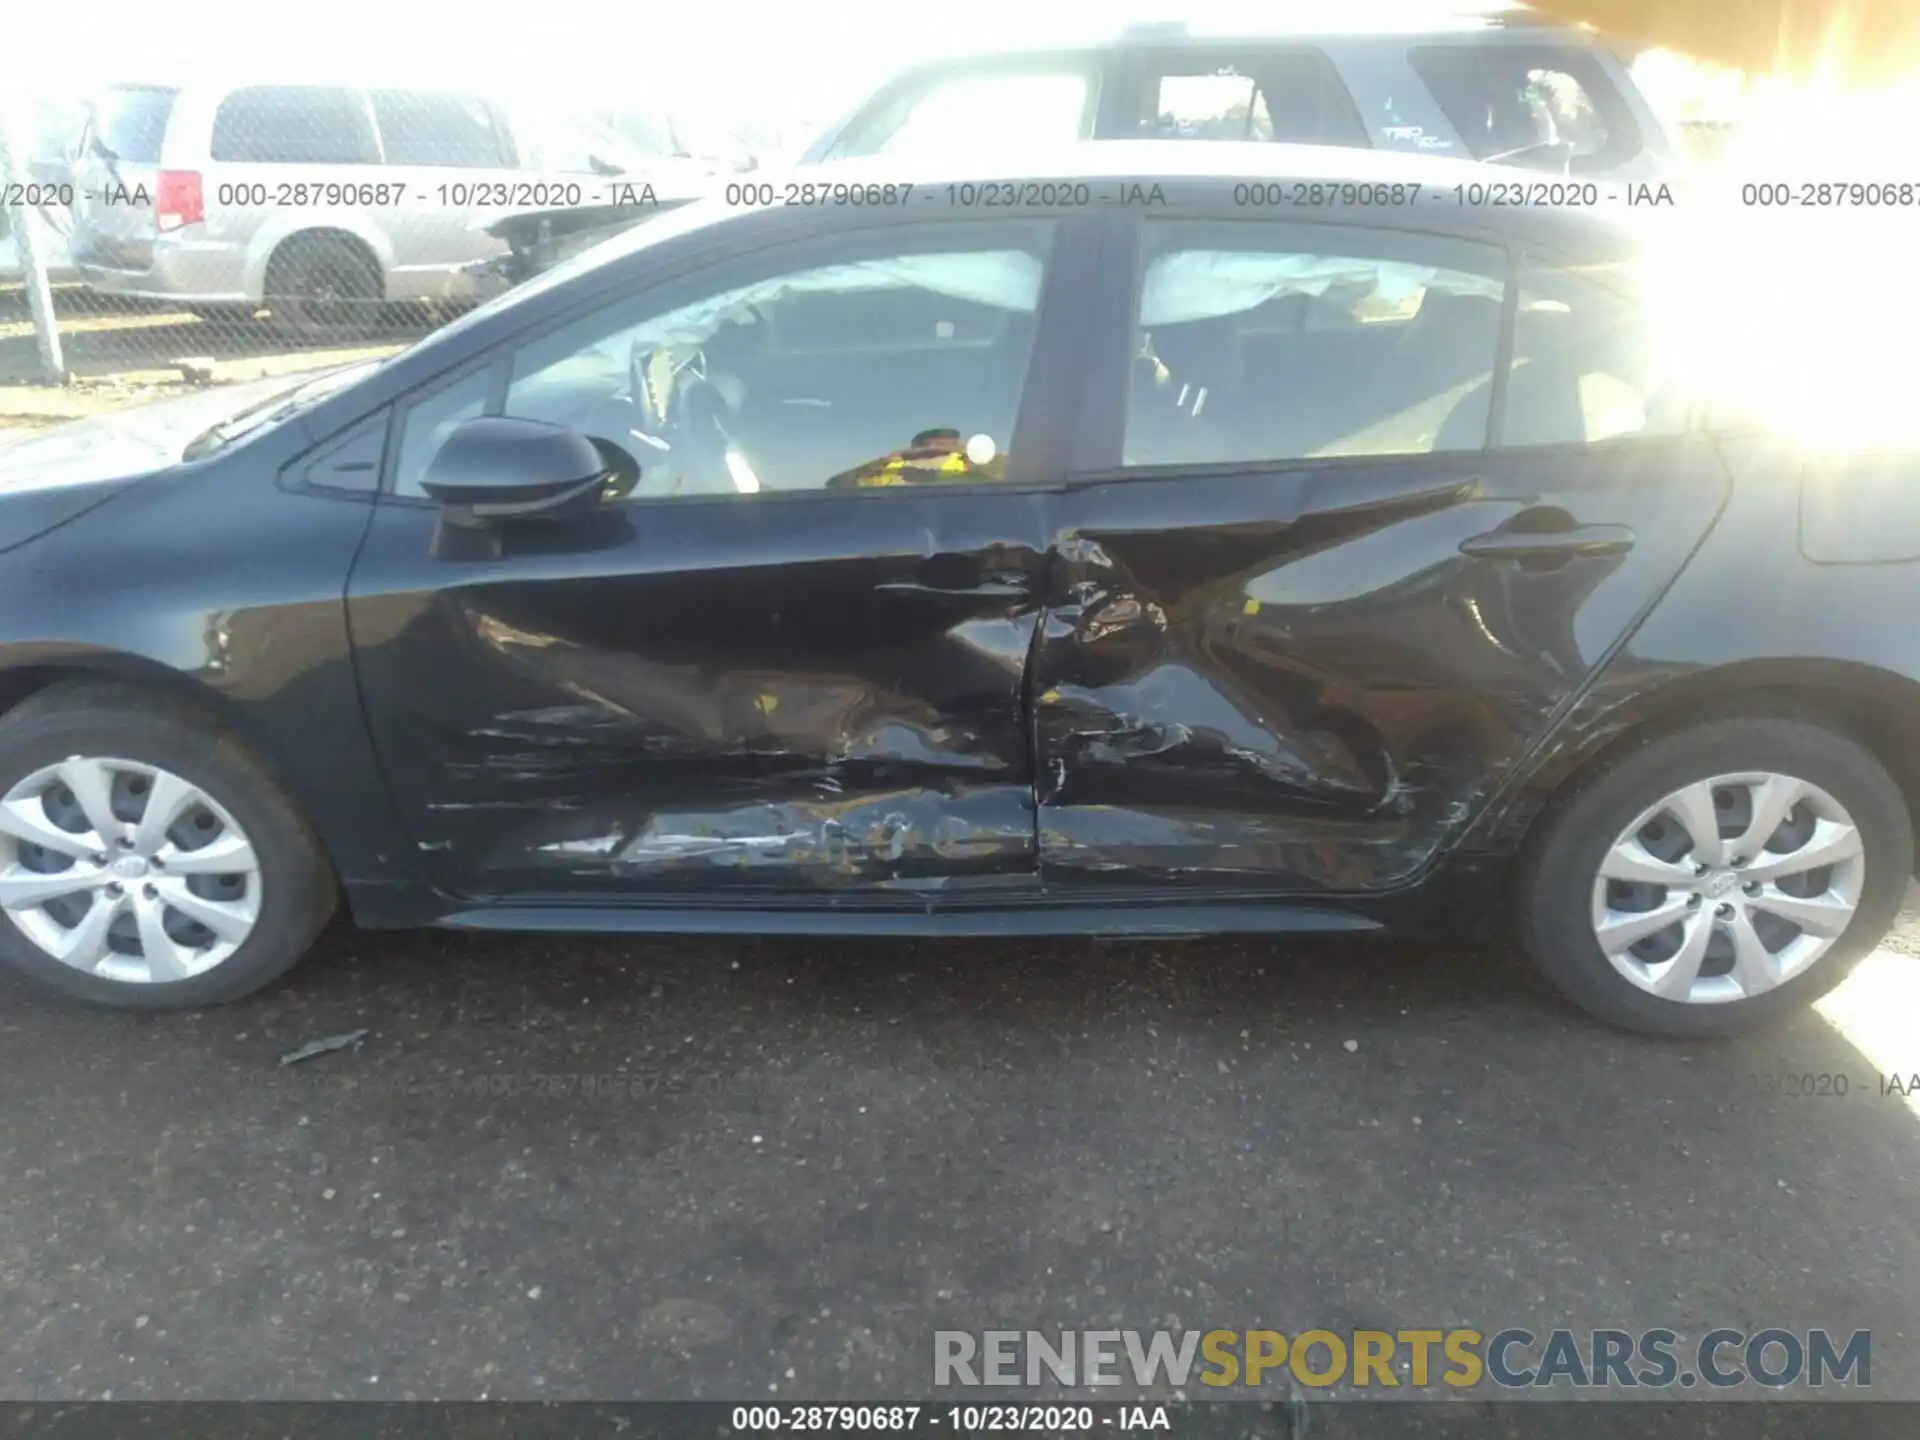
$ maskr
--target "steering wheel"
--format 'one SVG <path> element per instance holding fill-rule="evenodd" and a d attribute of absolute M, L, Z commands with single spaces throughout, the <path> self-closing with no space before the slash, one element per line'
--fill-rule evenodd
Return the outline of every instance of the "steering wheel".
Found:
<path fill-rule="evenodd" d="M 701 494 L 731 493 L 741 488 L 727 459 L 733 440 L 735 413 L 721 388 L 708 378 L 705 350 L 696 350 L 690 358 L 673 366 L 666 394 L 657 393 L 661 387 L 648 384 L 648 370 L 665 368 L 654 359 L 663 352 L 636 347 L 631 363 L 636 410 L 645 415 L 650 432 L 658 426 L 658 439 L 664 448 L 657 471 L 663 478 L 662 494 L 686 490 Z M 663 405 L 667 415 L 662 426 L 655 405 Z"/>
<path fill-rule="evenodd" d="M 746 492 L 736 467 L 751 477 L 751 468 L 744 467 L 732 433 L 737 416 L 720 387 L 704 376 L 685 375 L 676 391 L 677 412 L 669 426 L 668 440 L 681 460 L 680 473 L 698 478 L 698 493 L 725 493 Z M 729 451 L 735 457 L 729 464 Z M 750 488 L 757 489 L 757 479 Z"/>

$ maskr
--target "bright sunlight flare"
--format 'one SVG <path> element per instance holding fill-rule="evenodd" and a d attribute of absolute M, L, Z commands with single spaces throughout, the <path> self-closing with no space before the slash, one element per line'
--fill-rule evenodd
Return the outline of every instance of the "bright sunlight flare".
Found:
<path fill-rule="evenodd" d="M 1920 75 L 1898 84 L 1851 90 L 1824 76 L 1804 83 L 1758 82 L 1724 158 L 1694 175 L 1681 202 L 1656 222 L 1653 279 L 1661 313 L 1686 370 L 1714 403 L 1759 417 L 1800 443 L 1820 449 L 1866 450 L 1920 446 L 1920 406 L 1914 348 L 1920 339 L 1920 171 L 1911 162 L 1912 137 L 1920 127 Z"/>

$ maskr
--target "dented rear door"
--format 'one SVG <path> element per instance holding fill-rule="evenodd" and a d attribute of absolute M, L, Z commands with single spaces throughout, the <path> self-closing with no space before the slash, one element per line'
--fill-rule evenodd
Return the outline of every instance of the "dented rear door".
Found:
<path fill-rule="evenodd" d="M 1587 296 L 1584 278 L 1520 271 L 1517 332 L 1502 254 L 1425 236 L 1372 237 L 1332 226 L 1225 226 L 1158 246 L 1204 255 L 1224 284 L 1189 266 L 1135 335 L 1132 398 L 1085 440 L 1094 466 L 1062 495 L 1047 612 L 1032 672 L 1042 872 L 1048 880 L 1311 893 L 1376 891 L 1412 878 L 1459 834 L 1685 564 L 1719 513 L 1728 485 L 1718 458 L 1619 345 L 1627 323 L 1612 300 Z M 1434 302 L 1405 288 L 1381 302 L 1380 279 L 1439 285 L 1449 273 L 1462 303 L 1426 312 L 1446 328 L 1428 335 L 1398 317 Z M 1512 384 L 1492 385 L 1512 331 Z M 1620 385 L 1649 387 L 1625 420 Z M 1296 305 L 1288 276 L 1319 291 Z"/>

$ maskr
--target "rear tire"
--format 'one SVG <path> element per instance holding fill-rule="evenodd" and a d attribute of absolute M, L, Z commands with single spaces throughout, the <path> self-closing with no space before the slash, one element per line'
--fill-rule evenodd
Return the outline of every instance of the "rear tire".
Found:
<path fill-rule="evenodd" d="M 0 820 L 0 963 L 56 991 L 99 1006 L 128 1010 L 174 1010 L 230 1001 L 268 985 L 299 961 L 336 906 L 336 887 L 317 840 L 291 801 L 253 754 L 190 706 L 120 684 L 84 681 L 60 685 L 31 697 L 0 720 L 0 790 L 10 813 Z M 82 965 L 58 959 L 48 945 L 86 955 L 76 937 L 110 895 L 119 912 L 96 960 Z M 138 818 L 166 797 L 194 794 L 156 848 L 140 839 Z M 72 890 L 51 903 L 34 903 L 26 887 L 64 876 Z M 90 817 L 108 803 L 123 828 L 94 847 L 82 837 L 102 834 Z M 68 774 L 113 776 L 111 787 L 85 795 L 88 786 L 61 783 Z M 211 857 L 216 840 L 243 858 L 225 867 Z M 192 918 L 196 913 L 231 932 L 227 941 Z M 208 837 L 201 852 L 190 849 L 196 824 Z M 101 882 L 71 885 L 83 869 Z M 50 846 L 22 840 L 37 832 Z M 241 931 L 234 912 L 250 915 Z"/>
<path fill-rule="evenodd" d="M 1805 1007 L 1839 983 L 1893 924 L 1914 866 L 1914 828 L 1901 792 L 1884 767 L 1857 743 L 1814 722 L 1781 718 L 1732 718 L 1698 725 L 1651 741 L 1608 767 L 1550 812 L 1522 864 L 1517 898 L 1519 930 L 1533 961 L 1557 988 L 1592 1015 L 1636 1032 L 1681 1037 L 1722 1035 L 1762 1026 Z M 1777 878 L 1766 873 L 1815 853 L 1822 836 L 1852 829 L 1858 854 Z M 1780 893 L 1784 884 L 1806 893 L 1802 906 L 1835 906 L 1843 926 L 1829 942 L 1819 929 L 1837 923 L 1816 908 L 1805 909 L 1811 928 L 1778 923 L 1796 896 Z M 1627 945 L 1620 919 L 1672 905 L 1677 917 L 1670 926 Z M 1760 841 L 1737 842 L 1762 830 L 1767 780 L 1771 776 L 1782 794 L 1805 794 Z M 1626 843 L 1645 849 L 1654 882 L 1611 880 L 1601 876 L 1638 865 Z M 1701 875 L 1694 829 L 1714 831 L 1724 851 Z M 1696 980 L 1667 967 L 1684 959 L 1696 926 L 1704 936 Z M 1685 824 L 1686 807 L 1655 809 L 1686 795 L 1705 796 L 1698 825 Z M 1775 965 L 1751 948 L 1754 936 L 1778 948 Z M 1778 978 L 1771 988 L 1749 990 L 1744 977 Z M 1701 790 L 1701 782 L 1728 777 L 1739 782 Z M 1689 872 L 1684 882 L 1668 884 L 1674 866 Z M 1605 922 L 1616 959 L 1598 936 Z M 1664 974 L 1674 982 L 1668 995 L 1658 994 Z M 1814 957 L 1796 967 L 1795 953 Z"/>
<path fill-rule="evenodd" d="M 265 280 L 265 303 L 281 332 L 304 344 L 332 344 L 366 335 L 376 329 L 385 291 L 384 278 L 374 260 L 357 244 L 334 235 L 303 235 L 284 241 L 270 259 Z"/>

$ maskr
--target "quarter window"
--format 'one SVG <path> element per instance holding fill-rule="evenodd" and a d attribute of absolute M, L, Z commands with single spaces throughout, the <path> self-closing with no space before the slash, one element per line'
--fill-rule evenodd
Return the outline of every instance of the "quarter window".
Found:
<path fill-rule="evenodd" d="M 1477 449 L 1486 445 L 1502 318 L 1504 253 L 1497 248 L 1424 236 L 1396 236 L 1327 227 L 1169 227 L 1150 255 L 1139 296 L 1123 460 L 1128 465 L 1237 463 Z"/>

